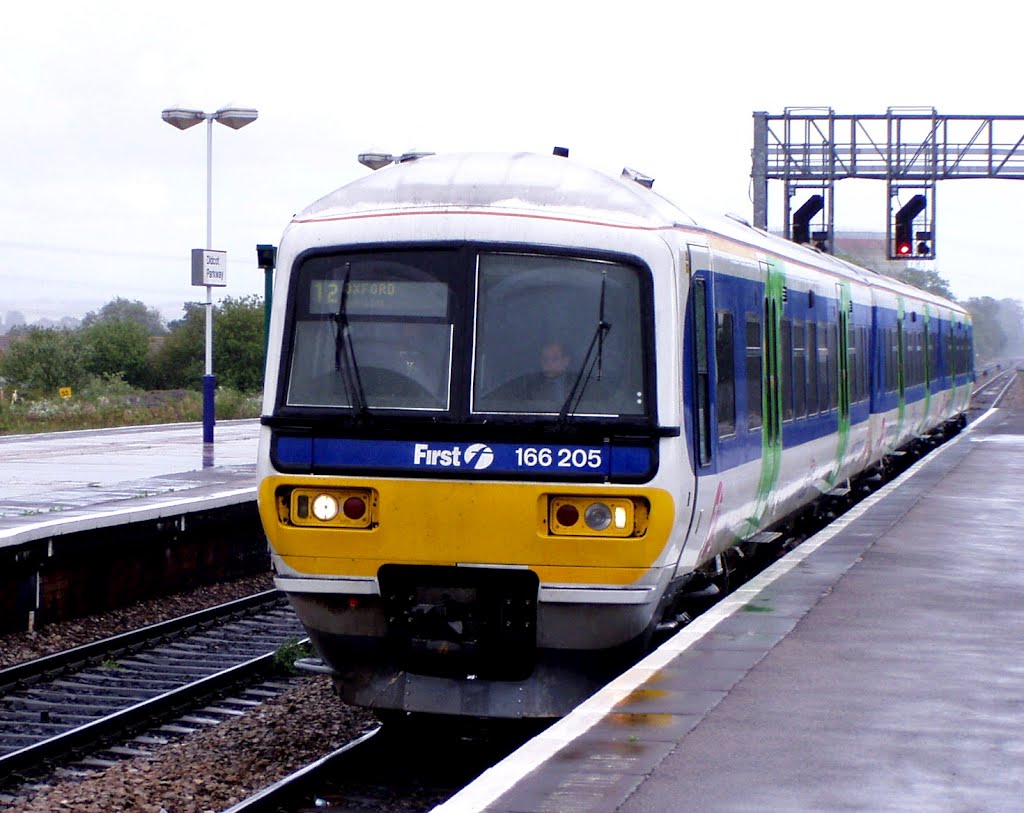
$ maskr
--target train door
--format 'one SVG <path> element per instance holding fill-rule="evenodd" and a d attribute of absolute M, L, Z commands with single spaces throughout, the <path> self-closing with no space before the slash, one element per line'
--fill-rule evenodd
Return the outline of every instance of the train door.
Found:
<path fill-rule="evenodd" d="M 931 400 L 932 390 L 933 364 L 931 344 L 932 340 L 931 311 L 929 306 L 926 302 L 923 307 L 923 369 L 924 391 L 924 402 L 922 422 L 922 428 L 928 425 L 932 407 Z"/>
<path fill-rule="evenodd" d="M 780 348 L 782 315 L 786 291 L 784 274 L 769 262 L 762 261 L 759 265 L 765 284 L 763 305 L 762 356 L 763 360 L 761 385 L 762 413 L 763 417 L 761 466 L 755 498 L 754 509 L 747 520 L 748 528 L 744 536 L 748 536 L 759 529 L 781 470 L 782 446 L 782 387 L 790 382 L 784 382 Z"/>
<path fill-rule="evenodd" d="M 702 480 L 716 470 L 714 457 L 713 384 L 716 367 L 715 360 L 714 280 L 711 268 L 711 255 L 706 246 L 688 245 L 685 260 L 689 288 L 683 337 L 683 387 L 686 410 L 690 417 L 691 456 L 690 461 L 694 475 L 692 500 L 686 505 L 690 512 L 687 524 L 687 541 L 706 538 L 710 534 L 715 489 L 703 487 Z"/>
<path fill-rule="evenodd" d="M 905 360 L 906 356 L 904 323 L 906 311 L 905 299 L 901 295 L 898 299 L 895 337 L 896 343 L 895 354 L 897 379 L 896 377 L 898 399 L 897 420 L 900 436 L 902 436 L 904 422 L 906 418 L 906 386 L 907 382 Z"/>
<path fill-rule="evenodd" d="M 837 338 L 836 343 L 836 377 L 829 385 L 836 387 L 837 427 L 837 444 L 835 466 L 826 479 L 829 484 L 834 486 L 838 480 L 849 445 L 851 424 L 850 417 L 851 386 L 850 343 L 850 316 L 852 312 L 852 301 L 849 282 L 836 283 L 837 318 L 836 323 Z"/>
<path fill-rule="evenodd" d="M 849 340 L 850 318 L 852 306 L 849 283 L 836 283 L 838 308 L 838 403 L 840 432 L 849 428 L 850 414 L 850 379 L 851 375 L 850 360 L 850 344 Z"/>

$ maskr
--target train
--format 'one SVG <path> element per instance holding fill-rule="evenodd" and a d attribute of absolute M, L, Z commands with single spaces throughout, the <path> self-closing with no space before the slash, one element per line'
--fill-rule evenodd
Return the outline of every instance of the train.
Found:
<path fill-rule="evenodd" d="M 974 377 L 971 319 L 962 306 L 734 218 L 686 211 L 654 191 L 652 178 L 630 169 L 610 175 L 557 153 L 399 155 L 294 215 L 280 241 L 270 326 L 259 452 L 258 502 L 279 589 L 288 595 L 319 656 L 309 667 L 329 672 L 341 700 L 393 717 L 420 714 L 496 718 L 549 718 L 563 715 L 687 620 L 698 601 L 725 589 L 743 559 L 791 540 L 795 518 L 818 512 L 908 452 L 962 428 Z"/>

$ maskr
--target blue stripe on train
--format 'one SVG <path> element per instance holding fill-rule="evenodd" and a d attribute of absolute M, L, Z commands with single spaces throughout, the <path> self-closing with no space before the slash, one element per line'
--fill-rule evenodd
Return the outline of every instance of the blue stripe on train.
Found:
<path fill-rule="evenodd" d="M 621 446 L 608 443 L 597 445 L 559 445 L 476 442 L 447 442 L 404 440 L 368 440 L 345 438 L 316 438 L 277 436 L 275 440 L 275 461 L 282 468 L 316 471 L 357 472 L 400 472 L 461 473 L 478 472 L 483 476 L 490 474 L 538 475 L 572 479 L 636 478 L 648 475 L 652 468 L 652 452 L 647 446 Z"/>

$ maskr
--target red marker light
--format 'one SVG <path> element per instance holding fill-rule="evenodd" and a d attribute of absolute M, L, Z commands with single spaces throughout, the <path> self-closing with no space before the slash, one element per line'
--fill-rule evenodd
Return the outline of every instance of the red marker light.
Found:
<path fill-rule="evenodd" d="M 570 527 L 576 524 L 579 519 L 579 511 L 573 504 L 563 504 L 556 509 L 555 519 L 562 527 Z"/>
<path fill-rule="evenodd" d="M 366 503 L 361 497 L 353 496 L 345 500 L 343 507 L 343 512 L 346 517 L 351 520 L 356 520 L 360 519 L 365 515 L 366 509 Z"/>

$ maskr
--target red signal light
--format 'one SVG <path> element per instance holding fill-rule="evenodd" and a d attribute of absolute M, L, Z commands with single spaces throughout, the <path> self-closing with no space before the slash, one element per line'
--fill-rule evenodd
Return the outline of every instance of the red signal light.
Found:
<path fill-rule="evenodd" d="M 902 256 L 911 254 L 911 244 L 904 242 L 902 242 L 897 245 L 897 253 Z"/>
<path fill-rule="evenodd" d="M 555 513 L 555 517 L 558 523 L 564 527 L 572 527 L 579 521 L 579 511 L 574 505 L 566 503 L 559 506 Z"/>
<path fill-rule="evenodd" d="M 364 516 L 366 509 L 366 503 L 361 497 L 353 496 L 345 500 L 343 507 L 343 512 L 348 519 L 353 520 L 358 520 Z"/>

